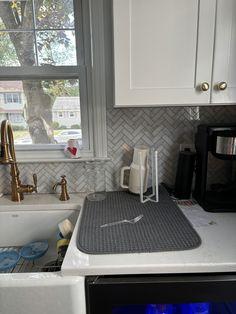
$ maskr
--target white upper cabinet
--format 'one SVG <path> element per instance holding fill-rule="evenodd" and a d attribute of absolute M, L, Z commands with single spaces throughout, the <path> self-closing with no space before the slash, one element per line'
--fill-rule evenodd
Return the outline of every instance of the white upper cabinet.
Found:
<path fill-rule="evenodd" d="M 114 46 L 115 94 L 115 107 L 135 106 L 192 105 L 208 104 L 212 102 L 229 102 L 236 98 L 236 52 L 236 0 L 218 0 L 218 5 L 216 10 L 216 0 L 113 0 Z M 221 82 L 226 82 L 228 86 L 223 92 L 216 85 Z M 216 40 L 214 44 L 215 34 L 216 28 Z"/>
<path fill-rule="evenodd" d="M 215 42 L 215 49 L 214 60 L 213 75 L 212 84 L 213 88 L 212 95 L 212 103 L 236 103 L 236 0 L 218 0 L 217 3 L 216 19 Z"/>

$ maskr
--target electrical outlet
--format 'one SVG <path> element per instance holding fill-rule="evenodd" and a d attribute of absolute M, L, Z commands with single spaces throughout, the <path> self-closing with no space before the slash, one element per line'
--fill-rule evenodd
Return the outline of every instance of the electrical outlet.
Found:
<path fill-rule="evenodd" d="M 193 144 L 181 143 L 179 147 L 180 152 L 181 151 L 185 151 L 184 150 L 188 149 L 192 152 L 195 152 L 195 145 Z"/>

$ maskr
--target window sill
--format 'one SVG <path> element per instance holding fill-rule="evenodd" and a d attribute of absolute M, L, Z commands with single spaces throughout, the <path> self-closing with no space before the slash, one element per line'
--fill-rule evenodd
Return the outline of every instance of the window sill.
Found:
<path fill-rule="evenodd" d="M 94 157 L 91 151 L 87 150 L 81 151 L 81 157 L 77 158 L 71 158 L 66 156 L 63 150 L 40 150 L 36 149 L 38 150 L 17 150 L 16 153 L 16 159 L 18 163 L 70 163 L 74 163 L 90 161 L 106 161 L 111 160 L 106 156 L 98 156 Z"/>
<path fill-rule="evenodd" d="M 75 158 L 77 159 L 69 158 L 41 158 L 37 159 L 25 158 L 23 159 L 19 158 L 17 159 L 17 163 L 21 164 L 26 163 L 79 163 L 89 161 L 102 161 L 107 162 L 105 161 L 110 161 L 111 159 L 107 157 L 101 157 L 97 158 L 91 157 L 83 157 L 79 158 Z"/>

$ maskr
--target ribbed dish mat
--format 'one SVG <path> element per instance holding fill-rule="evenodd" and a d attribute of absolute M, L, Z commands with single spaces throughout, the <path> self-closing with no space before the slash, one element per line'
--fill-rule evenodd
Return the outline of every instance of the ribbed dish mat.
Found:
<path fill-rule="evenodd" d="M 104 201 L 91 201 L 85 200 L 84 206 L 81 214 L 77 242 L 77 246 L 79 250 L 88 254 L 105 254 L 155 252 L 168 251 L 175 251 L 193 249 L 197 247 L 201 244 L 201 239 L 187 219 L 175 203 L 174 203 L 163 186 L 159 186 L 159 203 L 149 202 L 144 204 L 140 203 L 139 196 L 134 195 L 127 192 L 108 192 Z M 106 227 L 101 227 L 102 225 L 126 219 L 130 220 L 140 215 L 141 213 L 144 217 L 134 224 L 124 223 Z"/>

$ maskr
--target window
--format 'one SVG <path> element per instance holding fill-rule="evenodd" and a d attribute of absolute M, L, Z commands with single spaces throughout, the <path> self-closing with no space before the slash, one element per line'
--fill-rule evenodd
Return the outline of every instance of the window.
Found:
<path fill-rule="evenodd" d="M 4 111 L 7 118 L 9 114 L 8 109 L 22 114 L 26 123 L 18 142 L 20 148 L 30 150 L 32 154 L 34 150 L 47 151 L 62 151 L 64 146 L 58 138 L 63 130 L 76 129 L 80 130 L 80 138 L 86 154 L 91 155 L 93 150 L 93 142 L 98 142 L 95 146 L 99 147 L 98 135 L 102 134 L 102 139 L 104 143 L 104 133 L 105 127 L 98 124 L 99 115 L 103 114 L 104 123 L 105 110 L 100 110 L 99 102 L 96 95 L 91 96 L 92 87 L 96 86 L 95 78 L 91 74 L 91 32 L 90 27 L 95 28 L 91 22 L 92 18 L 90 14 L 89 1 L 77 0 L 27 0 L 15 1 L 5 0 L 0 2 L 0 91 L 6 94 Z M 104 148 L 98 150 L 97 156 L 104 155 Z M 23 142 L 32 143 L 25 148 Z M 93 71 L 96 75 L 96 65 Z M 15 95 L 21 95 L 18 99 Z M 97 135 L 93 138 L 92 133 Z M 101 105 L 105 107 L 105 102 Z M 93 52 L 93 56 L 97 55 Z M 20 132 L 19 128 L 16 132 Z"/>
<path fill-rule="evenodd" d="M 23 129 L 25 125 L 25 121 L 23 116 L 21 115 L 23 114 L 17 113 L 10 113 L 8 116 L 8 120 L 12 123 L 13 127 L 16 125 L 20 128 L 22 127 L 22 129 Z"/>
<path fill-rule="evenodd" d="M 20 94 L 18 93 L 6 93 L 4 94 L 5 98 L 4 96 L 5 100 L 5 104 L 12 103 L 21 103 L 21 101 Z"/>
<path fill-rule="evenodd" d="M 61 118 L 63 117 L 63 112 L 58 112 L 58 117 Z"/>

